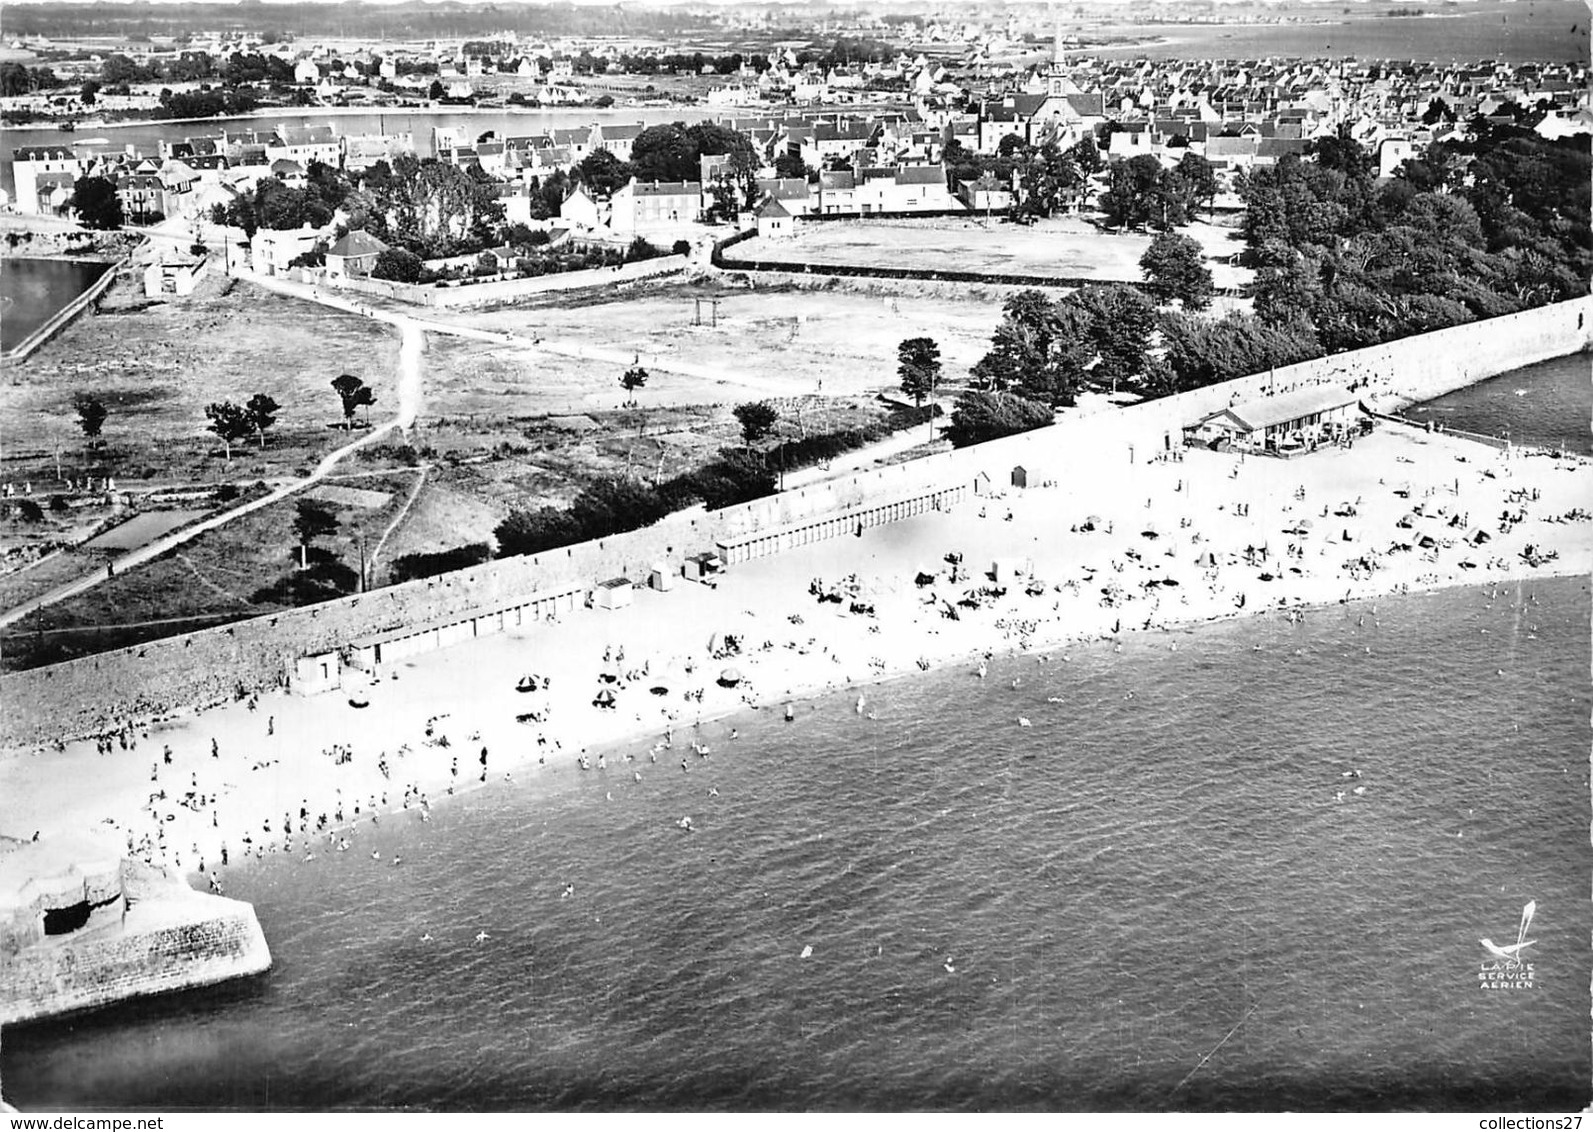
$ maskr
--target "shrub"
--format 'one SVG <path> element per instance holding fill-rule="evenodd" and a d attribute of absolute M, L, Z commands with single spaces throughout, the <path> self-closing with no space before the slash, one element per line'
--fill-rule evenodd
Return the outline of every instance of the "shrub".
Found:
<path fill-rule="evenodd" d="M 395 558 L 390 569 L 390 580 L 394 584 L 421 578 L 430 577 L 480 564 L 489 560 L 491 556 L 491 547 L 486 543 L 473 543 L 435 552 L 422 552 L 407 554 Z"/>
<path fill-rule="evenodd" d="M 690 254 L 691 250 L 691 246 L 690 242 L 684 239 L 678 239 L 672 246 L 672 254 L 686 256 Z"/>
<path fill-rule="evenodd" d="M 959 396 L 952 413 L 950 425 L 945 429 L 945 434 L 958 448 L 1049 425 L 1055 420 L 1054 411 L 1048 406 L 1011 393 L 970 391 Z"/>
<path fill-rule="evenodd" d="M 624 258 L 628 261 L 634 261 L 645 260 L 657 257 L 663 254 L 658 248 L 643 237 L 638 236 L 631 242 Z"/>

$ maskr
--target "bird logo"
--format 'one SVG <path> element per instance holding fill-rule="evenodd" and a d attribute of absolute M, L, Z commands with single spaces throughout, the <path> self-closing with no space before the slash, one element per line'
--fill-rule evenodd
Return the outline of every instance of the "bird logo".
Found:
<path fill-rule="evenodd" d="M 1520 961 L 1523 949 L 1538 942 L 1526 938 L 1536 911 L 1535 901 L 1531 901 L 1524 906 L 1518 930 L 1518 935 L 1515 943 L 1502 946 L 1485 937 L 1479 941 L 1484 948 L 1497 959 L 1508 961 Z"/>

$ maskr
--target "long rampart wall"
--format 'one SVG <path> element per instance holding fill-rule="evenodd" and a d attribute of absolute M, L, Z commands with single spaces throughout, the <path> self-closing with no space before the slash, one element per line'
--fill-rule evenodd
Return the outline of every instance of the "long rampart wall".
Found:
<path fill-rule="evenodd" d="M 996 486 L 1008 483 L 1012 467 L 1022 463 L 1033 477 L 1060 479 L 1106 475 L 1116 463 L 1141 460 L 1182 444 L 1182 427 L 1232 403 L 1313 385 L 1362 383 L 1363 396 L 1390 402 L 1426 399 L 1525 364 L 1588 349 L 1593 343 L 1593 300 L 1581 299 L 1290 366 L 1120 410 L 1067 417 L 1054 426 L 976 446 L 842 477 L 719 511 L 688 510 L 641 530 L 526 557 L 501 559 L 433 578 L 0 677 L 0 747 L 22 747 L 90 733 L 114 721 L 157 716 L 228 699 L 238 692 L 281 685 L 297 657 L 344 647 L 358 637 L 513 604 L 526 596 L 625 575 L 639 580 L 656 560 L 677 566 L 685 554 L 712 551 L 721 539 L 799 525 L 813 519 L 918 498 L 931 491 L 975 485 L 981 474 Z"/>

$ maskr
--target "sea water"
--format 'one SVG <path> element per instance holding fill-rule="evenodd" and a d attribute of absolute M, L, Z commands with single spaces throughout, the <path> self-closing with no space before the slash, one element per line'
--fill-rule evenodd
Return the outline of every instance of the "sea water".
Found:
<path fill-rule="evenodd" d="M 1408 409 L 1407 418 L 1419 421 L 1429 419 L 1448 428 L 1507 438 L 1512 442 L 1593 455 L 1593 354 L 1581 353 L 1554 359 L 1518 369 Z"/>
<path fill-rule="evenodd" d="M 7 1099 L 25 1108 L 828 1109 L 1578 1109 L 1589 1100 L 1589 582 L 1569 579 L 1466 588 L 1318 609 L 1297 623 L 1272 615 L 1030 656 L 998 656 L 983 681 L 966 664 L 875 686 L 800 702 L 789 723 L 778 706 L 702 727 L 703 758 L 681 732 L 655 765 L 643 740 L 609 752 L 607 771 L 545 770 L 540 786 L 504 783 L 360 830 L 352 851 L 255 863 L 225 876 L 229 894 L 254 902 L 276 961 L 262 978 L 5 1032 L 1 1065 Z M 1497 989 L 1481 938 L 1511 944 L 1527 902 L 1536 902 L 1520 985 Z"/>

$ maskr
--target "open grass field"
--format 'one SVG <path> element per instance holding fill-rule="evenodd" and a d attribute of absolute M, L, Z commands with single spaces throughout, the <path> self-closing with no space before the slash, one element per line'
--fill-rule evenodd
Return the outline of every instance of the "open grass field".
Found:
<path fill-rule="evenodd" d="M 446 312 L 437 321 L 543 338 L 559 349 L 618 352 L 624 363 L 551 356 L 545 351 L 508 351 L 495 347 L 451 373 L 440 359 L 450 346 L 428 354 L 428 412 L 448 412 L 447 406 L 509 405 L 518 393 L 542 396 L 556 412 L 616 406 L 623 397 L 618 380 L 635 355 L 660 367 L 679 366 L 687 373 L 659 371 L 639 395 L 643 405 L 715 403 L 812 394 L 853 397 L 898 387 L 896 348 L 903 339 L 928 335 L 940 344 L 946 379 L 957 383 L 987 350 L 1009 289 L 973 287 L 942 295 L 936 288 L 853 280 L 801 287 L 733 274 L 720 280 L 660 282 L 490 311 Z M 702 325 L 694 325 L 697 299 L 702 299 Z M 719 299 L 717 327 L 707 300 Z"/>
<path fill-rule="evenodd" d="M 213 271 L 192 297 L 150 303 L 138 281 L 120 280 L 108 292 L 99 314 L 86 314 L 28 359 L 0 369 L 0 419 L 5 420 L 5 478 L 55 481 L 55 451 L 60 448 L 64 475 L 111 474 L 121 484 L 269 479 L 313 462 L 347 438 L 328 426 L 341 420 L 340 402 L 328 383 L 343 371 L 361 376 L 378 394 L 371 415 L 379 419 L 397 401 L 393 390 L 399 338 L 389 327 L 314 305 L 238 286 Z M 257 391 L 271 396 L 283 407 L 262 451 L 253 440 L 234 445 L 230 466 L 220 441 L 206 430 L 205 405 L 223 400 L 244 403 Z M 108 410 L 98 450 L 88 452 L 72 404 L 79 392 L 96 396 Z"/>
<path fill-rule="evenodd" d="M 1059 278 L 1078 277 L 1106 282 L 1142 280 L 1139 260 L 1151 243 L 1151 234 L 1101 232 L 1083 219 L 1052 218 L 1027 226 L 979 218 L 936 218 L 919 220 L 835 221 L 805 224 L 793 239 L 752 238 L 725 251 L 727 266 L 737 261 L 776 260 L 816 265 L 831 264 L 1000 273 L 1007 272 Z M 1199 222 L 1179 231 L 1200 241 L 1209 258 L 1225 258 L 1241 248 L 1238 241 L 1229 239 L 1229 230 Z M 1248 271 L 1212 261 L 1213 278 L 1218 287 L 1238 286 L 1250 279 Z"/>
<path fill-rule="evenodd" d="M 24 618 L 0 637 L 0 667 L 10 670 L 63 659 L 290 607 L 297 603 L 282 593 L 267 595 L 259 593 L 295 574 L 297 543 L 292 528 L 297 496 L 213 530 L 130 573 L 109 578 L 95 588 Z M 360 532 L 371 546 L 403 506 L 415 472 L 362 477 L 338 482 L 386 497 L 380 508 L 331 504 L 340 522 L 337 533 L 314 544 L 321 558 L 337 561 L 350 591 L 358 577 Z M 74 562 L 73 577 L 94 557 L 83 550 L 61 557 Z M 154 512 L 157 517 L 177 512 Z"/>

